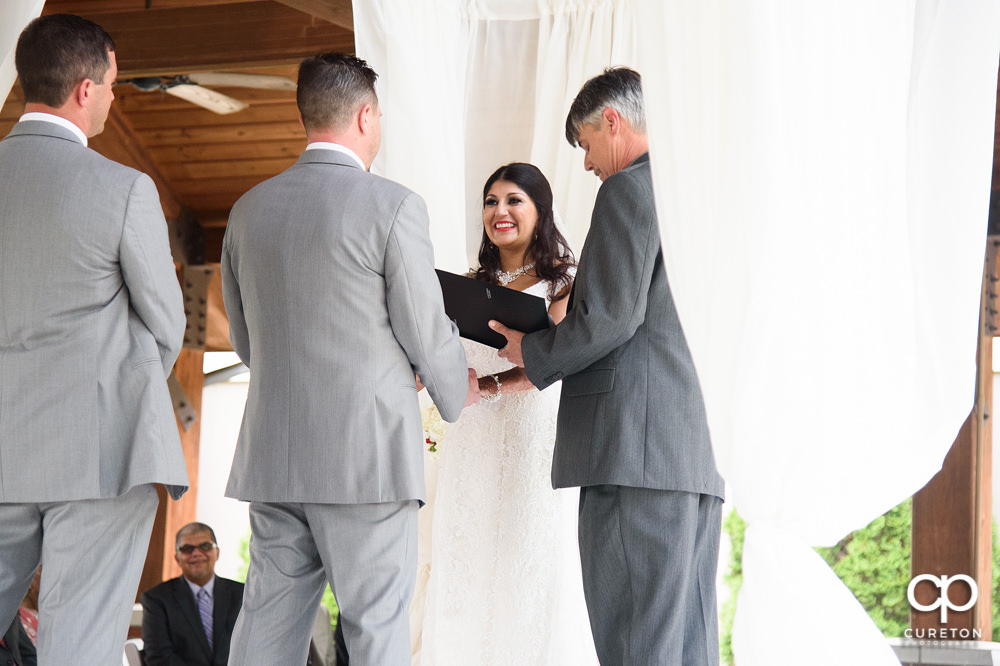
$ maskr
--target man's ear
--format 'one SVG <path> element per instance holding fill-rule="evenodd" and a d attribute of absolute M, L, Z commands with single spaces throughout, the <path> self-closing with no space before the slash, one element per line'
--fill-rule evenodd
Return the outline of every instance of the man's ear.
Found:
<path fill-rule="evenodd" d="M 622 127 L 622 119 L 617 110 L 611 107 L 607 107 L 602 112 L 602 121 L 607 124 L 608 129 L 611 134 L 614 135 L 620 132 Z"/>
<path fill-rule="evenodd" d="M 77 105 L 83 108 L 87 107 L 94 94 L 96 85 L 93 80 L 85 77 L 73 90 L 70 97 L 75 101 Z"/>
<path fill-rule="evenodd" d="M 358 122 L 358 128 L 362 135 L 368 134 L 369 128 L 369 123 L 373 108 L 371 104 L 365 104 L 359 111 L 357 120 Z"/>

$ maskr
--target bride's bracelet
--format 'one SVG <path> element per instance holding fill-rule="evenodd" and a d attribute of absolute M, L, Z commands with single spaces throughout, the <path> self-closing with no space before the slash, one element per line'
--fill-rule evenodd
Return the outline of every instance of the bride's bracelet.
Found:
<path fill-rule="evenodd" d="M 502 384 L 496 373 L 491 375 L 496 384 L 497 390 L 495 394 L 482 395 L 481 400 L 485 402 L 494 402 L 498 401 L 501 397 L 501 388 Z"/>

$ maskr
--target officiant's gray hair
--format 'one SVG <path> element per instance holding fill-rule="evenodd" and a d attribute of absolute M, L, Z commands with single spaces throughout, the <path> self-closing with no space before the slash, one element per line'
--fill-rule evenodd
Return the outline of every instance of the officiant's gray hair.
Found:
<path fill-rule="evenodd" d="M 352 55 L 340 53 L 328 53 L 304 59 L 300 65 L 297 86 L 297 103 L 306 130 L 327 129 L 341 130 L 348 126 L 359 109 L 366 103 L 378 107 L 378 101 L 375 85 L 378 75 L 365 61 Z"/>
<path fill-rule="evenodd" d="M 605 108 L 613 108 L 626 120 L 633 130 L 642 135 L 646 134 L 645 116 L 640 73 L 626 67 L 609 67 L 601 74 L 592 78 L 585 83 L 573 102 L 566 120 L 566 137 L 571 146 L 576 147 L 581 128 L 585 125 L 599 127 L 602 113 Z"/>

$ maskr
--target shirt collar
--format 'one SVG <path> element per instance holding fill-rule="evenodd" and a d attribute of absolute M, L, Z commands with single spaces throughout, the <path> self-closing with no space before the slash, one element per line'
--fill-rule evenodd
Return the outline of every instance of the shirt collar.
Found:
<path fill-rule="evenodd" d="M 211 579 L 203 586 L 199 586 L 191 581 L 184 577 L 185 582 L 187 583 L 196 599 L 200 590 L 204 589 L 208 594 L 210 598 L 214 599 L 214 588 L 215 576 L 213 575 Z"/>
<path fill-rule="evenodd" d="M 88 140 L 84 132 L 76 125 L 67 119 L 51 114 L 43 112 L 29 112 L 24 114 L 20 117 L 19 122 L 26 121 L 39 121 L 53 123 L 71 131 L 82 143 L 85 147 L 88 146 Z"/>
<path fill-rule="evenodd" d="M 329 142 L 323 142 L 314 142 L 307 145 L 306 150 L 319 149 L 324 149 L 337 151 L 345 154 L 351 157 L 363 170 L 367 170 L 364 163 L 358 155 L 350 149 L 340 144 Z"/>

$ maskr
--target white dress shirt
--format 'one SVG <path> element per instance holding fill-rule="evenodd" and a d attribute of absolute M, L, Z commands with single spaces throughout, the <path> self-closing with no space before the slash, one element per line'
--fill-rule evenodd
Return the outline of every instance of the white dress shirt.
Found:
<path fill-rule="evenodd" d="M 30 112 L 24 114 L 19 118 L 19 122 L 26 121 L 36 121 L 49 122 L 63 127 L 71 131 L 81 141 L 84 146 L 88 146 L 88 140 L 86 135 L 77 125 L 66 119 L 52 114 L 41 112 Z"/>
<path fill-rule="evenodd" d="M 340 144 L 329 142 L 314 142 L 307 145 L 306 150 L 317 149 L 323 149 L 334 150 L 345 154 L 351 157 L 363 170 L 368 170 L 367 169 L 360 157 L 350 149 Z"/>

